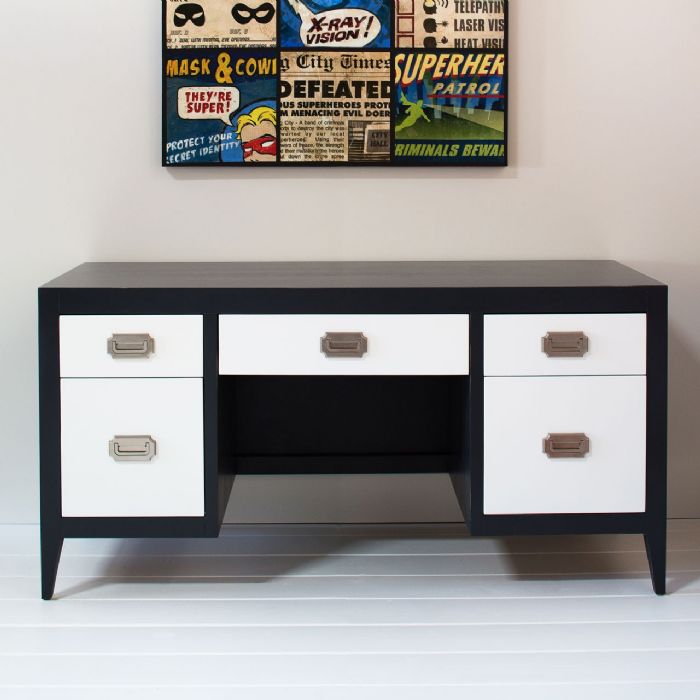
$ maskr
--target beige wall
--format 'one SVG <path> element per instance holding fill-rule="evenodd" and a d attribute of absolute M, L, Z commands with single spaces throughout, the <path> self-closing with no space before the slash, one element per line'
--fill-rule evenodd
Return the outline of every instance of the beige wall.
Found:
<path fill-rule="evenodd" d="M 30 0 L 7 7 L 0 24 L 0 50 L 4 78 L 1 104 L 0 225 L 3 264 L 0 279 L 0 521 L 33 521 L 37 515 L 37 436 L 35 286 L 83 260 L 617 258 L 671 284 L 671 429 L 670 506 L 674 516 L 700 516 L 700 473 L 696 445 L 700 422 L 700 244 L 699 129 L 700 5 L 696 0 L 512 0 L 511 113 L 512 166 L 504 170 L 297 170 L 290 172 L 173 171 L 160 169 L 160 3 L 156 0 L 64 0 L 59 3 Z M 427 510 L 417 481 L 390 505 L 393 517 L 432 517 L 454 511 L 447 489 L 438 484 Z M 383 481 L 371 484 L 375 507 L 348 506 L 342 483 L 327 479 L 304 486 L 328 494 L 329 503 L 343 502 L 342 517 L 373 517 L 382 506 Z M 251 503 L 250 512 L 260 513 L 260 503 Z M 260 491 L 249 483 L 251 499 Z"/>

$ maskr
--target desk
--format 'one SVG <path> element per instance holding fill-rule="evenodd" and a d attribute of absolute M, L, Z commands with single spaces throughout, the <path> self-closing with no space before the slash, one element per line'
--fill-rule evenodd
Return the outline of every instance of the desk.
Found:
<path fill-rule="evenodd" d="M 665 593 L 666 525 L 667 287 L 613 260 L 528 262 L 312 263 L 87 263 L 39 289 L 42 597 L 52 598 L 63 540 L 72 537 L 217 537 L 236 474 L 449 472 L 469 533 L 483 536 L 582 533 L 643 533 L 656 593 Z"/>

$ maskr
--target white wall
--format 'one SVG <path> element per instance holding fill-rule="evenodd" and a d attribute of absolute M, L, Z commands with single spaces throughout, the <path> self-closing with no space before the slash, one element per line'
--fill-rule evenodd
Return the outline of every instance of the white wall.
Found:
<path fill-rule="evenodd" d="M 35 286 L 85 260 L 617 258 L 671 284 L 671 427 L 670 506 L 675 517 L 700 516 L 700 474 L 696 444 L 700 415 L 700 242 L 697 235 L 700 220 L 699 139 L 700 5 L 696 0 L 512 0 L 511 117 L 512 166 L 504 170 L 332 170 L 259 171 L 166 170 L 160 169 L 160 3 L 156 0 L 34 0 L 5 7 L 0 28 L 3 86 L 1 95 L 0 226 L 2 265 L 0 289 L 0 521 L 34 521 L 37 516 L 37 420 Z M 423 488 L 417 482 L 391 503 L 392 515 L 430 518 L 455 509 L 446 488 L 436 493 L 428 510 L 409 495 Z M 342 517 L 354 517 L 337 481 L 325 488 L 330 503 L 343 502 Z M 380 480 L 373 483 L 374 496 L 387 487 Z"/>

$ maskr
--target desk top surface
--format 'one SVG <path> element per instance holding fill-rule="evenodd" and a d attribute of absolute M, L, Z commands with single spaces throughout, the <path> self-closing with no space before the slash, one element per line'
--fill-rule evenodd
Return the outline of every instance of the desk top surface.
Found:
<path fill-rule="evenodd" d="M 43 288 L 64 289 L 270 289 L 449 288 L 635 287 L 658 286 L 662 283 L 615 261 L 570 261 L 511 261 L 357 262 L 185 262 L 85 263 L 46 284 Z"/>

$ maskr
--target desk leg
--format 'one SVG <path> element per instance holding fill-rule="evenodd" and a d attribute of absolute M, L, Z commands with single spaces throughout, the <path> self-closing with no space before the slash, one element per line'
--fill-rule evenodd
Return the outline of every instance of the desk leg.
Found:
<path fill-rule="evenodd" d="M 647 465 L 647 530 L 644 534 L 647 553 L 654 589 L 659 596 L 666 592 L 667 477 L 667 385 L 668 363 L 667 356 L 668 334 L 667 291 L 664 287 L 650 298 L 647 320 Z"/>
<path fill-rule="evenodd" d="M 42 526 L 41 533 L 41 574 L 42 598 L 45 600 L 51 600 L 54 594 L 56 578 L 64 539 L 63 537 L 50 530 L 49 527 Z"/>
<path fill-rule="evenodd" d="M 41 289 L 39 293 L 39 316 L 40 436 L 40 474 L 41 552 L 42 599 L 52 599 L 63 542 L 61 503 L 61 443 L 60 420 L 61 416 L 59 354 L 59 299 L 56 290 Z"/>
<path fill-rule="evenodd" d="M 666 558 L 667 554 L 666 531 L 666 523 L 665 522 L 652 532 L 645 533 L 644 538 L 654 591 L 658 595 L 664 595 L 666 592 Z"/>

